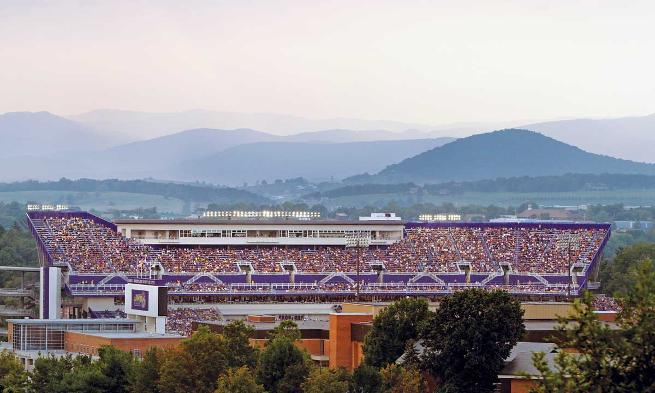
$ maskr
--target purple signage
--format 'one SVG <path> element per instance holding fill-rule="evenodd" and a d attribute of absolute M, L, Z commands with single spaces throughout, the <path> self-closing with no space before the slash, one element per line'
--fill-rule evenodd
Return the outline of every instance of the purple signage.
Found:
<path fill-rule="evenodd" d="M 149 301 L 149 292 L 145 290 L 141 290 L 133 289 L 132 292 L 132 299 L 131 306 L 133 310 L 148 311 Z"/>

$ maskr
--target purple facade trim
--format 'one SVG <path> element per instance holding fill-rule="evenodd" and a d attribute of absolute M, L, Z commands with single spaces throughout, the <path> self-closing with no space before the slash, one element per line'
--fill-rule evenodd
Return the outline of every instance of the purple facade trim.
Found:
<path fill-rule="evenodd" d="M 327 277 L 327 274 L 296 274 L 294 278 L 295 283 L 312 283 L 320 281 L 326 277 Z"/>
<path fill-rule="evenodd" d="M 445 282 L 448 283 L 465 283 L 466 279 L 465 274 L 460 274 L 452 275 L 454 274 L 446 275 L 442 275 L 438 274 L 437 276 Z"/>
<path fill-rule="evenodd" d="M 222 282 L 227 284 L 236 283 L 246 283 L 246 276 L 245 274 L 242 274 L 238 275 L 215 275 L 215 277 L 222 281 Z"/>
<path fill-rule="evenodd" d="M 526 228 L 570 230 L 573 229 L 601 229 L 610 230 L 611 224 L 607 223 L 573 222 L 569 223 L 554 222 L 552 223 L 540 222 L 505 222 L 501 223 L 483 222 L 432 222 L 428 223 L 418 222 L 409 222 L 405 224 L 405 229 L 422 228 L 509 228 Z"/>
<path fill-rule="evenodd" d="M 199 278 L 194 281 L 194 283 L 200 283 L 198 284 L 205 283 L 212 283 L 216 282 L 209 277 L 207 276 L 200 276 Z"/>
<path fill-rule="evenodd" d="M 406 274 L 400 274 L 388 273 L 390 274 L 385 273 L 383 277 L 383 281 L 386 283 L 399 282 L 407 282 L 411 279 L 417 274 L 419 274 L 420 273 Z"/>
<path fill-rule="evenodd" d="M 42 267 L 43 271 L 43 289 L 42 287 L 43 294 L 41 298 L 42 302 L 41 306 L 43 307 L 43 319 L 49 319 L 49 292 L 50 288 L 49 279 L 49 267 Z"/>
<path fill-rule="evenodd" d="M 70 276 L 69 274 L 69 283 L 72 284 L 76 284 L 87 283 L 92 282 L 97 283 L 99 282 L 107 276 L 99 275 L 79 275 L 75 274 L 75 275 L 71 274 Z"/>
<path fill-rule="evenodd" d="M 123 277 L 119 276 L 114 276 L 116 277 L 113 277 L 106 282 L 106 284 L 124 284 L 128 282 Z"/>
<path fill-rule="evenodd" d="M 490 276 L 488 275 L 490 274 L 470 274 L 470 282 L 472 283 L 481 282 Z"/>
<path fill-rule="evenodd" d="M 556 275 L 551 276 L 542 276 L 545 280 L 552 284 L 565 284 L 569 282 L 569 276 L 567 275 Z"/>
<path fill-rule="evenodd" d="M 290 282 L 290 278 L 289 274 L 285 273 L 279 274 L 254 274 L 250 277 L 254 283 L 258 283 L 262 282 L 269 283 L 281 283 L 285 284 Z"/>
<path fill-rule="evenodd" d="M 336 275 L 338 276 L 334 276 L 327 280 L 325 283 L 349 283 L 349 281 L 344 277 L 340 275 Z"/>
<path fill-rule="evenodd" d="M 433 277 L 429 276 L 423 276 L 418 279 L 414 281 L 414 283 L 429 284 L 435 283 L 438 281 L 435 281 Z"/>
<path fill-rule="evenodd" d="M 503 285 L 504 283 L 504 277 L 502 276 L 498 276 L 496 277 L 495 277 L 488 282 L 487 281 L 487 285 Z"/>
<path fill-rule="evenodd" d="M 378 278 L 378 274 L 360 274 L 358 279 L 362 282 L 369 283 L 373 283 L 377 282 Z M 352 279 L 352 280 L 357 281 L 357 275 L 355 274 L 348 274 L 347 276 Z"/>

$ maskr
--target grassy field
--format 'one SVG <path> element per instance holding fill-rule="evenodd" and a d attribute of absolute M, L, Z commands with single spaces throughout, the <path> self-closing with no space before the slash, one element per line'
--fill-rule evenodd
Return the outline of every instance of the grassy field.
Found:
<path fill-rule="evenodd" d="M 429 202 L 437 204 L 448 202 L 458 205 L 467 205 L 471 204 L 482 205 L 517 206 L 525 202 L 532 202 L 542 205 L 582 205 L 622 203 L 626 205 L 648 206 L 655 205 L 655 189 L 650 190 L 622 190 L 600 191 L 561 192 L 545 193 L 466 193 L 455 195 L 427 195 L 420 197 L 409 195 L 379 194 L 363 195 L 335 198 L 322 202 L 327 206 L 347 206 L 384 205 L 389 202 L 393 201 L 410 204 L 420 202 Z"/>
<path fill-rule="evenodd" d="M 61 203 L 79 207 L 85 210 L 93 209 L 104 212 L 113 209 L 129 210 L 141 207 L 145 208 L 156 207 L 161 212 L 182 213 L 184 205 L 184 201 L 174 198 L 166 198 L 162 196 L 133 193 L 113 192 L 82 192 L 60 191 L 25 191 L 23 192 L 0 192 L 0 201 L 7 202 L 16 201 L 22 203 L 34 202 L 39 203 Z"/>

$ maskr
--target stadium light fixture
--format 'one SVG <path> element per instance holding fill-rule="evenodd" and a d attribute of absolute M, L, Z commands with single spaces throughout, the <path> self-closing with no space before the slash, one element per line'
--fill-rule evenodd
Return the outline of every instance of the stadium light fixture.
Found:
<path fill-rule="evenodd" d="M 47 204 L 27 204 L 27 210 L 30 211 L 64 211 L 69 210 L 69 206 L 64 204 L 49 204 L 45 203 Z"/>
<path fill-rule="evenodd" d="M 268 210 L 256 211 L 238 211 L 205 211 L 202 216 L 206 218 L 231 218 L 235 217 L 242 218 L 286 218 L 309 219 L 315 219 L 320 218 L 320 212 L 314 211 L 272 211 Z"/>
<path fill-rule="evenodd" d="M 359 301 L 360 297 L 360 262 L 363 251 L 369 247 L 371 241 L 370 234 L 361 232 L 353 232 L 345 237 L 346 244 L 346 248 L 354 248 L 357 250 L 356 269 L 356 300 Z"/>
<path fill-rule="evenodd" d="M 419 220 L 422 221 L 461 221 L 463 217 L 459 214 L 446 214 L 438 213 L 436 214 L 423 214 L 419 215 Z"/>

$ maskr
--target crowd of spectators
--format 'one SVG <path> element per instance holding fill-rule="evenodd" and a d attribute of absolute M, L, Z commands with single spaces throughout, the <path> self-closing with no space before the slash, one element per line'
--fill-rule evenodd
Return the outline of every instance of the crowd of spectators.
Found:
<path fill-rule="evenodd" d="M 189 336 L 191 333 L 193 321 L 216 321 L 221 319 L 219 311 L 215 308 L 173 308 L 168 310 L 168 313 L 166 323 L 166 331 L 168 332 L 177 333 L 184 336 Z"/>
<path fill-rule="evenodd" d="M 554 273 L 567 273 L 569 264 L 579 263 L 590 264 L 606 235 L 603 229 L 565 229 L 525 227 L 446 227 L 432 228 L 420 227 L 407 229 L 403 239 L 387 247 L 373 246 L 365 250 L 348 249 L 342 246 L 321 246 L 181 247 L 177 246 L 157 249 L 141 244 L 89 219 L 73 217 L 69 218 L 47 218 L 40 233 L 55 260 L 69 262 L 76 272 L 133 272 L 145 269 L 146 263 L 159 262 L 166 272 L 177 273 L 237 273 L 241 271 L 253 271 L 259 273 L 281 273 L 292 269 L 299 272 L 315 273 L 328 272 L 354 272 L 359 261 L 360 272 L 371 272 L 382 267 L 388 272 L 457 272 L 461 270 L 484 273 L 499 272 L 502 265 L 510 266 L 513 272 Z"/>
<path fill-rule="evenodd" d="M 44 221 L 46 232 L 42 237 L 56 260 L 69 262 L 77 272 L 133 271 L 145 265 L 150 248 L 139 243 L 135 240 L 124 238 L 108 227 L 96 223 L 88 219 L 77 217 L 64 218 L 52 217 Z"/>
<path fill-rule="evenodd" d="M 601 295 L 593 297 L 593 308 L 597 311 L 617 311 L 617 312 L 621 310 L 621 306 L 615 298 Z"/>

